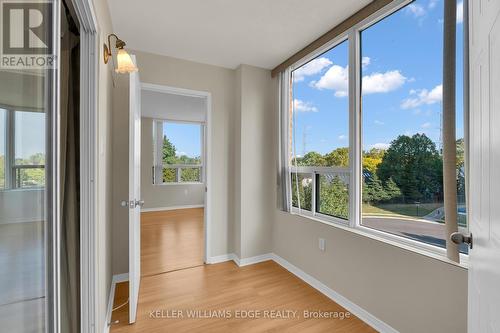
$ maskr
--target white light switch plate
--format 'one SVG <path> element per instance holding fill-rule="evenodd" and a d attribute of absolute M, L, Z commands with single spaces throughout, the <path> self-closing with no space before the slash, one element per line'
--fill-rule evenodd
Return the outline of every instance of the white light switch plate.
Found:
<path fill-rule="evenodd" d="M 319 238 L 319 248 L 321 251 L 325 251 L 325 239 L 321 238 Z"/>

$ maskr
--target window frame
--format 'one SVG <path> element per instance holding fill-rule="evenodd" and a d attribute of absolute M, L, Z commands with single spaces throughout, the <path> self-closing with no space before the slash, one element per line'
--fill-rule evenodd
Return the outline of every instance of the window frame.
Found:
<path fill-rule="evenodd" d="M 153 186 L 167 186 L 190 185 L 196 185 L 205 184 L 206 177 L 205 170 L 206 170 L 205 163 L 206 158 L 205 154 L 206 134 L 206 122 L 198 121 L 192 121 L 171 119 L 159 118 L 153 118 L 153 129 L 152 133 L 153 139 L 153 155 L 152 182 Z M 162 150 L 158 148 L 161 147 L 163 143 L 163 123 L 196 125 L 200 126 L 200 157 L 201 163 L 196 165 L 190 164 L 164 164 L 162 160 Z M 181 180 L 182 174 L 182 170 L 188 168 L 200 168 L 200 181 L 182 182 Z M 176 182 L 163 182 L 163 168 L 167 166 L 176 170 Z M 160 123 L 162 131 L 159 131 Z"/>
<path fill-rule="evenodd" d="M 16 170 L 29 169 L 42 169 L 45 171 L 46 165 L 28 165 L 16 164 L 15 159 L 15 146 L 16 142 L 15 137 L 15 116 L 16 112 L 22 112 L 43 113 L 43 110 L 23 107 L 21 108 L 5 105 L 0 105 L 0 109 L 5 110 L 5 135 L 4 140 L 5 144 L 4 171 L 4 188 L 0 188 L 0 191 L 24 191 L 45 189 L 46 184 L 39 186 L 32 186 L 26 187 L 18 186 L 16 180 Z"/>
<path fill-rule="evenodd" d="M 288 209 L 290 214 L 302 216 L 309 219 L 349 231 L 408 250 L 462 267 L 468 267 L 468 254 L 460 253 L 460 264 L 446 258 L 446 248 L 440 247 L 375 229 L 362 225 L 362 211 L 361 207 L 362 199 L 362 141 L 361 76 L 361 32 L 413 2 L 413 0 L 395 0 L 360 22 L 348 29 L 337 37 L 293 64 L 284 72 L 284 76 L 280 81 L 281 96 L 290 96 L 293 88 L 292 72 L 343 42 L 348 41 L 349 54 L 348 59 L 349 71 L 348 75 L 349 121 L 349 164 L 348 169 L 350 173 L 349 196 L 349 217 L 347 221 L 342 219 L 315 212 L 315 195 L 313 195 L 311 211 L 302 210 L 292 205 L 292 194 L 291 181 L 287 185 L 287 190 L 290 191 Z M 289 111 L 290 100 L 280 103 L 280 112 Z M 293 168 L 298 168 L 287 162 L 286 169 L 289 178 L 293 173 Z M 288 149 L 287 145 L 280 142 L 280 149 Z M 459 232 L 467 232 L 467 229 L 459 226 Z M 465 167 L 466 181 L 468 183 L 468 168 Z M 465 153 L 465 164 L 468 165 L 468 154 Z M 468 109 L 464 104 L 464 114 L 468 115 Z M 315 182 L 315 176 L 313 172 L 313 185 Z M 469 128 L 464 124 L 464 130 Z M 464 139 L 468 134 L 464 133 Z"/>

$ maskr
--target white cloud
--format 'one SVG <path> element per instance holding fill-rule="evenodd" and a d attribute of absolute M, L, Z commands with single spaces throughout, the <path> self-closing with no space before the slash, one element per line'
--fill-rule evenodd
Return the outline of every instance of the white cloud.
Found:
<path fill-rule="evenodd" d="M 177 152 L 177 155 L 180 156 L 187 156 L 187 153 L 185 152 Z"/>
<path fill-rule="evenodd" d="M 463 23 L 463 1 L 459 1 L 461 2 L 457 3 L 457 12 L 456 14 L 457 24 Z"/>
<path fill-rule="evenodd" d="M 415 18 L 418 18 L 423 16 L 426 14 L 426 10 L 425 9 L 422 5 L 413 3 L 406 7 L 406 10 L 412 14 Z"/>
<path fill-rule="evenodd" d="M 364 56 L 366 57 L 362 57 L 362 67 L 364 68 L 368 66 L 369 64 L 370 66 L 371 61 L 370 57 Z"/>
<path fill-rule="evenodd" d="M 429 105 L 441 102 L 442 100 L 442 85 L 440 84 L 435 87 L 430 91 L 426 89 L 418 90 L 411 90 L 409 95 L 415 96 L 404 100 L 401 104 L 401 108 L 404 109 L 416 108 L 422 105 Z"/>
<path fill-rule="evenodd" d="M 440 1 L 438 0 L 430 0 L 428 6 L 429 9 L 431 9 L 435 8 L 437 4 Z"/>
<path fill-rule="evenodd" d="M 391 71 L 388 71 L 384 73 L 378 73 L 378 72 L 363 76 L 362 81 L 362 88 L 363 94 L 380 93 L 386 93 L 397 89 L 405 83 L 406 79 L 400 72 L 399 70 L 395 70 Z M 325 89 L 334 90 L 335 97 L 344 97 L 348 95 L 348 66 L 344 67 L 337 65 L 332 65 L 327 71 L 318 81 L 311 82 L 312 86 L 318 89 Z"/>
<path fill-rule="evenodd" d="M 427 123 L 424 123 L 420 126 L 425 129 L 426 128 L 430 128 L 432 124 L 429 122 L 425 122 Z"/>
<path fill-rule="evenodd" d="M 406 79 L 400 72 L 399 70 L 394 70 L 383 73 L 373 73 L 362 77 L 362 90 L 363 94 L 380 93 L 384 93 L 392 91 L 397 89 L 405 83 Z"/>
<path fill-rule="evenodd" d="M 372 145 L 371 144 L 371 148 L 381 149 L 385 150 L 389 148 L 390 146 L 390 144 L 386 143 L 376 143 Z"/>
<path fill-rule="evenodd" d="M 293 72 L 293 77 L 295 82 L 303 81 L 305 77 L 317 74 L 327 67 L 333 64 L 329 59 L 324 57 L 314 59 L 303 66 L 299 68 Z"/>
<path fill-rule="evenodd" d="M 343 97 L 347 96 L 348 86 L 348 66 L 344 67 L 337 65 L 332 65 L 326 72 L 319 80 L 315 82 L 311 82 L 312 86 L 319 89 L 324 89 L 335 90 L 335 97 Z"/>
<path fill-rule="evenodd" d="M 301 100 L 297 99 L 294 99 L 293 103 L 293 107 L 295 111 L 300 112 L 318 112 L 318 109 L 309 102 L 305 102 Z"/>
<path fill-rule="evenodd" d="M 339 135 L 338 138 L 340 140 L 344 140 L 348 137 L 345 135 Z"/>
<path fill-rule="evenodd" d="M 375 120 L 374 123 L 377 125 L 384 125 L 385 123 L 379 120 Z"/>

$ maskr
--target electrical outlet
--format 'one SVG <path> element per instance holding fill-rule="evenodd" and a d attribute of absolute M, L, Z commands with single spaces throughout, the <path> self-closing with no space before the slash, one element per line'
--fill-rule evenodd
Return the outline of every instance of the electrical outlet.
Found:
<path fill-rule="evenodd" d="M 319 248 L 321 251 L 325 251 L 325 239 L 321 238 L 319 238 Z"/>

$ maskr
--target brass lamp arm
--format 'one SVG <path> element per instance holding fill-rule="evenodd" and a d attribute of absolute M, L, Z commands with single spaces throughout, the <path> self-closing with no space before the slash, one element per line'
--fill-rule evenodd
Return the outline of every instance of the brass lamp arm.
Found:
<path fill-rule="evenodd" d="M 107 64 L 109 60 L 109 59 L 112 55 L 111 50 L 111 37 L 115 37 L 116 41 L 115 46 L 117 49 L 123 49 L 125 46 L 127 44 L 116 35 L 114 34 L 109 34 L 107 38 L 108 40 L 108 44 L 104 44 L 104 63 Z"/>

